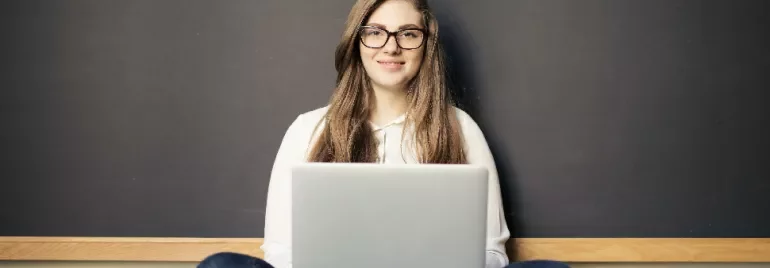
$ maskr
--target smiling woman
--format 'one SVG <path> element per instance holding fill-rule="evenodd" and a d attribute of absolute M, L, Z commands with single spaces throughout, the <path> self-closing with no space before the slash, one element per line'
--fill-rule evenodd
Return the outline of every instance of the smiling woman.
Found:
<path fill-rule="evenodd" d="M 337 73 L 336 87 L 328 106 L 299 115 L 286 132 L 274 163 L 268 191 L 263 251 L 265 260 L 242 254 L 220 253 L 206 258 L 198 267 L 292 267 L 292 214 L 291 166 L 304 162 L 370 162 L 394 164 L 473 164 L 487 167 L 489 174 L 486 245 L 486 268 L 500 268 L 510 264 L 505 245 L 510 235 L 503 211 L 499 182 L 494 160 L 483 134 L 474 120 L 465 112 L 455 107 L 447 88 L 443 48 L 439 41 L 439 26 L 426 1 L 392 0 L 388 1 L 360 0 L 355 3 L 348 17 L 342 39 L 337 47 L 335 62 Z M 510 267 L 566 267 L 561 263 L 544 261 L 512 263 Z"/>

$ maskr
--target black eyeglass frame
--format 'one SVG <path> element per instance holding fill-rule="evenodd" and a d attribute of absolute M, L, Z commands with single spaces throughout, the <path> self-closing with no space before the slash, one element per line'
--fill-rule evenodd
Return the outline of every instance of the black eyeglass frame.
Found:
<path fill-rule="evenodd" d="M 358 38 L 363 45 L 369 48 L 378 49 L 384 47 L 390 39 L 392 35 L 397 45 L 400 49 L 409 50 L 417 49 L 423 46 L 423 45 L 427 40 L 426 35 L 427 37 L 428 33 L 425 29 L 417 28 L 413 28 L 401 29 L 397 31 L 393 32 L 387 30 L 380 27 L 374 26 L 360 26 L 358 30 Z M 365 29 L 375 29 L 383 31 L 386 33 L 387 37 L 386 41 L 380 47 L 374 46 L 370 46 L 365 43 L 363 39 L 364 39 L 360 32 Z M 398 40 L 397 35 L 404 31 L 413 31 L 415 30 L 421 32 L 423 36 L 419 46 L 412 48 L 405 48 L 401 46 Z"/>

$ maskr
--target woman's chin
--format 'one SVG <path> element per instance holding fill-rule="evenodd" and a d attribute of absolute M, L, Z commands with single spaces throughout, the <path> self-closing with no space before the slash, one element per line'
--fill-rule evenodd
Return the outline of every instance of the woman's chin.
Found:
<path fill-rule="evenodd" d="M 382 79 L 384 80 L 375 81 L 375 85 L 379 88 L 390 90 L 404 90 L 406 87 L 406 81 L 402 79 Z"/>

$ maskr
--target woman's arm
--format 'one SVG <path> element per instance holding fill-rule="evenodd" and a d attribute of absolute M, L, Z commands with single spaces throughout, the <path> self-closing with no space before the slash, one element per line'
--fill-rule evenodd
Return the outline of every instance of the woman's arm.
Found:
<path fill-rule="evenodd" d="M 481 165 L 488 168 L 489 176 L 487 218 L 487 240 L 486 247 L 487 253 L 486 264 L 486 268 L 500 268 L 506 266 L 509 262 L 506 250 L 505 245 L 510 236 L 505 217 L 502 205 L 501 193 L 498 174 L 493 157 L 485 137 L 477 123 L 465 112 L 458 109 L 458 121 L 461 123 L 463 136 L 466 144 L 466 153 L 469 164 Z"/>
<path fill-rule="evenodd" d="M 301 141 L 305 127 L 300 114 L 285 133 L 277 153 L 271 172 L 266 204 L 264 238 L 264 242 L 261 248 L 264 253 L 264 259 L 273 266 L 277 268 L 288 268 L 292 267 L 291 208 L 291 166 L 304 161 L 306 142 Z"/>

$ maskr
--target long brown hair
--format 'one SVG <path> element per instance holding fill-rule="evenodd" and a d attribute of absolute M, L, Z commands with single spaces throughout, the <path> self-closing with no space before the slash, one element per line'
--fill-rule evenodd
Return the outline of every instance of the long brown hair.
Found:
<path fill-rule="evenodd" d="M 336 83 L 325 118 L 319 123 L 326 123 L 309 155 L 309 162 L 374 162 L 378 159 L 376 139 L 368 122 L 371 111 L 373 92 L 359 55 L 359 28 L 385 0 L 358 0 L 349 14 L 342 37 L 335 54 L 335 66 L 338 73 Z M 439 41 L 438 23 L 430 10 L 426 0 L 410 0 L 422 14 L 428 33 L 423 56 L 423 60 L 416 77 L 411 80 L 407 94 L 408 110 L 404 130 L 414 129 L 413 135 L 417 159 L 420 163 L 466 163 L 464 144 L 451 97 L 446 85 L 444 51 Z"/>

